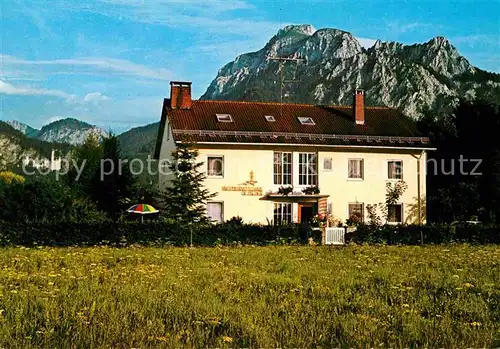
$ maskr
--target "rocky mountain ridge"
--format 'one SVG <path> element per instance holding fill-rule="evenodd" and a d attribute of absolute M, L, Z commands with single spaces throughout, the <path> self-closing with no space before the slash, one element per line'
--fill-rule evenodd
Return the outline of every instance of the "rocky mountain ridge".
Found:
<path fill-rule="evenodd" d="M 14 120 L 3 123 L 3 128 L 0 128 L 0 136 L 4 133 L 11 133 L 16 130 L 17 139 L 22 135 L 27 139 L 31 139 L 47 145 L 61 143 L 69 145 L 77 145 L 83 143 L 90 133 L 96 133 L 103 138 L 109 134 L 100 128 L 75 119 L 64 119 L 49 124 L 38 130 L 26 124 Z M 135 128 L 118 135 L 122 149 L 122 155 L 126 157 L 132 157 L 139 156 L 145 158 L 149 155 L 153 155 L 157 134 L 159 127 L 159 122 Z M 8 140 L 4 139 L 5 147 Z"/>
<path fill-rule="evenodd" d="M 105 137 L 109 133 L 98 127 L 73 118 L 67 118 L 65 119 L 59 120 L 46 125 L 39 130 L 36 129 L 26 124 L 13 120 L 7 122 L 10 126 L 31 138 L 40 139 L 38 140 L 49 142 L 65 143 L 73 145 L 82 144 L 90 134 L 97 134 L 101 137 Z"/>
<path fill-rule="evenodd" d="M 450 109 L 459 98 L 479 98 L 500 101 L 500 74 L 486 72 L 470 64 L 445 37 L 436 37 L 425 43 L 410 45 L 393 42 L 378 41 L 371 47 L 365 50 L 352 34 L 342 30 L 329 28 L 316 30 L 311 25 L 292 25 L 282 29 L 259 51 L 241 55 L 221 68 L 201 99 L 281 101 L 297 103 L 347 105 L 352 104 L 352 93 L 355 88 L 365 88 L 367 105 L 383 105 L 398 108 L 411 117 L 417 117 L 428 109 L 435 111 Z M 300 59 L 299 61 L 288 61 L 284 63 L 271 59 L 276 57 Z M 280 86 L 281 75 L 285 82 L 282 90 Z"/>
<path fill-rule="evenodd" d="M 7 170 L 21 171 L 23 162 L 27 160 L 30 165 L 37 167 L 43 167 L 51 161 L 52 157 L 58 158 L 69 153 L 71 146 L 67 144 L 45 142 L 34 138 L 29 137 L 9 124 L 5 122 L 0 121 L 0 149 L 3 149 L 0 153 L 0 171 Z"/>

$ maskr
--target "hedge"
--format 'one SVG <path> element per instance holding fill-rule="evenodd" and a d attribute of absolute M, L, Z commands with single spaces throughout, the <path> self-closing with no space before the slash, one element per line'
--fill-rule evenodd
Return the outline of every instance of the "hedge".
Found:
<path fill-rule="evenodd" d="M 269 226 L 242 224 L 223 224 L 219 225 L 207 224 L 195 224 L 189 225 L 164 222 L 152 222 L 144 224 L 136 222 L 123 222 L 119 223 L 107 222 L 84 223 L 66 222 L 57 223 L 31 222 L 14 222 L 0 221 L 0 246 L 20 245 L 27 246 L 39 245 L 50 246 L 62 246 L 79 245 L 84 246 L 104 244 L 115 245 L 128 245 L 132 244 L 153 245 L 171 245 L 180 246 L 189 245 L 192 241 L 193 245 L 212 246 L 218 244 L 265 244 L 299 242 L 301 238 L 300 229 L 298 225 Z"/>
<path fill-rule="evenodd" d="M 412 225 L 386 225 L 379 227 L 367 225 L 360 225 L 354 233 L 348 234 L 347 238 L 350 242 L 359 243 L 405 244 L 406 245 L 412 245 L 421 244 L 422 236 L 424 244 L 474 243 L 485 244 L 491 243 L 500 244 L 500 226 L 481 226 L 479 225 L 457 226 L 429 224 L 424 226 Z"/>
<path fill-rule="evenodd" d="M 137 222 L 125 222 L 115 223 L 108 221 L 100 221 L 91 223 L 75 222 L 46 223 L 42 222 L 18 222 L 0 221 L 0 246 L 20 245 L 25 246 L 43 245 L 48 246 L 74 246 L 105 245 L 124 246 L 134 244 L 164 246 L 163 245 L 185 246 L 191 243 L 197 246 L 206 246 L 240 244 L 262 245 L 306 242 L 310 235 L 316 241 L 321 242 L 320 232 L 316 231 L 309 233 L 297 225 L 270 226 L 230 223 L 216 225 L 210 224 L 193 224 L 189 225 L 172 222 L 155 221 L 144 224 Z M 424 226 L 410 225 L 393 226 L 389 225 L 379 227 L 360 225 L 354 233 L 347 234 L 346 242 L 376 244 L 398 244 L 413 245 L 420 244 L 422 235 L 425 244 L 470 243 L 500 243 L 500 227 L 469 226 L 463 227 L 451 227 L 447 225 L 429 225 Z"/>

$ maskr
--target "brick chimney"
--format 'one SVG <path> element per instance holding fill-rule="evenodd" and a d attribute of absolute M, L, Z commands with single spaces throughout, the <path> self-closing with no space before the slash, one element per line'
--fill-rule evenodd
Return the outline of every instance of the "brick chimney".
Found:
<path fill-rule="evenodd" d="M 364 90 L 357 88 L 356 88 L 354 92 L 353 101 L 353 113 L 356 124 L 361 125 L 365 124 L 365 118 L 364 97 Z"/>
<path fill-rule="evenodd" d="M 171 102 L 171 109 L 190 109 L 192 105 L 191 92 L 191 82 L 170 81 L 171 89 L 171 94 L 170 98 Z"/>

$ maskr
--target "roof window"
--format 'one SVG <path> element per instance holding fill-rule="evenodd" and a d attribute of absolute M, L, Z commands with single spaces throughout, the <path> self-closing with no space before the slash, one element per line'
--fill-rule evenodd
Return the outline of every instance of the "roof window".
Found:
<path fill-rule="evenodd" d="M 274 116 L 272 115 L 265 115 L 265 119 L 269 122 L 275 122 L 276 120 Z"/>
<path fill-rule="evenodd" d="M 229 114 L 216 114 L 218 122 L 233 122 L 233 119 L 231 115 Z"/>
<path fill-rule="evenodd" d="M 298 117 L 299 122 L 303 125 L 315 125 L 315 124 L 314 120 L 310 117 Z"/>

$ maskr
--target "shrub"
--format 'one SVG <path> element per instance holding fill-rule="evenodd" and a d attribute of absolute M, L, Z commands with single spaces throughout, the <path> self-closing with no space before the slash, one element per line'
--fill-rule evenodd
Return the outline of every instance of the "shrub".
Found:
<path fill-rule="evenodd" d="M 6 184 L 10 184 L 13 182 L 25 183 L 25 179 L 23 176 L 16 174 L 12 172 L 7 171 L 3 171 L 1 172 L 0 173 L 0 180 L 5 182 Z"/>
<path fill-rule="evenodd" d="M 38 178 L 25 181 L 27 182 L 13 181 L 10 185 L 0 180 L 0 193 L 2 201 L 0 207 L 0 220 L 17 221 L 47 221 L 51 222 L 66 221 L 100 221 L 105 219 L 105 215 L 96 209 L 94 204 L 85 199 L 80 199 L 71 189 L 57 181 L 47 178 Z"/>
<path fill-rule="evenodd" d="M 373 243 L 413 245 L 422 243 L 422 237 L 425 244 L 462 243 L 500 243 L 500 227 L 496 226 L 471 226 L 454 227 L 447 225 L 429 224 L 424 226 L 416 225 L 384 225 L 380 226 L 366 225 L 360 225 L 355 233 L 350 236 L 351 241 L 357 243 Z"/>

